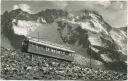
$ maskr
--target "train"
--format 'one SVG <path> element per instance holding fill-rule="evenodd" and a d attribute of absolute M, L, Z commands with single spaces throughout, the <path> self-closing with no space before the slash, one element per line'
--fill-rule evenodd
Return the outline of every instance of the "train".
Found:
<path fill-rule="evenodd" d="M 73 61 L 73 54 L 76 52 L 72 50 L 67 47 L 63 46 L 59 44 L 56 44 L 51 42 L 40 40 L 36 38 L 30 38 L 30 37 L 26 39 L 22 42 L 22 52 L 24 52 L 40 55 L 50 57 L 62 60 L 71 61 L 69 62 Z"/>

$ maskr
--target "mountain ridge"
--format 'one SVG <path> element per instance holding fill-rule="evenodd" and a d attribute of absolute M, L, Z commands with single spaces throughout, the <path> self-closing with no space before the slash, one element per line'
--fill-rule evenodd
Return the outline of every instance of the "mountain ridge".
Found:
<path fill-rule="evenodd" d="M 58 36 L 54 35 L 57 37 L 61 37 L 60 38 L 64 44 L 68 44 L 70 46 L 79 46 L 83 46 L 79 48 L 75 47 L 75 48 L 79 49 L 78 52 L 81 49 L 86 49 L 88 54 L 92 53 L 92 58 L 100 61 L 104 63 L 118 62 L 122 61 L 125 62 L 126 60 L 126 37 L 126 33 L 122 33 L 125 32 L 120 30 L 122 29 L 117 29 L 112 27 L 106 22 L 104 20 L 101 15 L 97 12 L 88 10 L 84 10 L 83 14 L 79 16 L 68 15 L 71 14 L 67 12 L 62 10 L 51 9 L 47 9 L 36 14 L 30 14 L 19 9 L 8 12 L 5 12 L 2 16 L 2 31 L 5 36 L 10 40 L 12 45 L 17 49 L 19 44 L 21 47 L 21 43 L 25 38 L 26 40 L 26 35 L 38 28 L 38 27 L 42 27 L 44 24 L 50 24 L 55 22 L 57 25 L 55 32 L 54 31 L 50 33 L 58 33 Z M 26 31 L 26 34 L 23 32 L 19 31 L 19 29 L 23 29 L 23 31 Z M 114 37 L 119 35 L 119 41 Z M 19 41 L 16 43 L 18 44 L 16 48 L 15 45 L 15 41 Z M 17 35 L 16 31 L 22 33 L 18 33 Z M 120 36 L 124 36 L 122 37 L 121 38 Z M 113 34 L 114 32 L 114 36 Z"/>

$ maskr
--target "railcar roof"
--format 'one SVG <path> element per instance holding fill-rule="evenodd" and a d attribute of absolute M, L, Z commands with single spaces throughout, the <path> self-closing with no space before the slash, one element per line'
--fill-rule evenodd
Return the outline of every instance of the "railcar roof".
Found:
<path fill-rule="evenodd" d="M 39 45 L 44 45 L 49 47 L 59 49 L 65 51 L 71 52 L 74 53 L 76 51 L 70 50 L 70 49 L 59 44 L 55 44 L 50 42 L 41 40 L 34 38 L 29 38 L 28 40 L 31 42 L 41 44 Z"/>

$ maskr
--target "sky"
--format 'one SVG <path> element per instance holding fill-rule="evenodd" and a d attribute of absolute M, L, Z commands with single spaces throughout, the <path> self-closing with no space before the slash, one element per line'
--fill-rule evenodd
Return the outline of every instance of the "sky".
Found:
<path fill-rule="evenodd" d="M 76 13 L 74 12 L 78 11 L 85 9 L 88 9 L 97 11 L 103 16 L 104 20 L 112 26 L 115 27 L 123 27 L 127 25 L 127 2 L 125 1 L 108 1 L 110 0 L 104 1 L 61 1 L 63 0 L 59 1 L 31 1 L 32 0 L 28 1 L 23 0 L 21 1 L 2 1 L 1 4 L 1 13 L 5 12 L 6 10 L 9 11 L 13 10 L 14 9 L 21 8 L 25 11 L 29 12 L 30 13 L 36 13 L 40 11 L 48 8 L 51 9 L 61 9 L 66 10 L 71 13 Z"/>

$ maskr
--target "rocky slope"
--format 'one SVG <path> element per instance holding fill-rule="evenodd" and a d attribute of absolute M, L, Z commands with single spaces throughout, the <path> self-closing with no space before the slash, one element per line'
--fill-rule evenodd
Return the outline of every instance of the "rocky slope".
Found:
<path fill-rule="evenodd" d="M 78 65 L 75 63 L 71 63 L 64 61 L 51 58 L 34 55 L 33 56 L 30 54 L 21 52 L 18 50 L 13 50 L 9 49 L 1 48 L 1 63 L 2 67 L 0 78 L 6 80 L 113 80 L 111 81 L 120 80 L 126 80 L 127 78 L 127 74 L 109 70 L 103 70 L 97 69 L 97 70 L 82 66 Z"/>
<path fill-rule="evenodd" d="M 92 60 L 97 60 L 105 64 L 106 67 L 111 67 L 111 69 L 119 69 L 122 71 L 126 70 L 126 58 L 127 60 L 126 53 L 126 45 L 127 41 L 126 37 L 126 33 L 123 29 L 111 27 L 108 23 L 105 22 L 101 15 L 99 15 L 97 11 L 84 10 L 83 14 L 76 16 L 74 16 L 67 12 L 62 10 L 51 9 L 47 9 L 36 14 L 30 14 L 21 10 L 22 9 L 16 9 L 18 10 L 13 10 L 9 12 L 6 11 L 1 17 L 2 37 L 3 37 L 7 38 L 13 49 L 19 49 L 21 46 L 21 42 L 29 35 L 37 29 L 39 28 L 43 28 L 42 33 L 46 32 L 46 37 L 51 41 L 57 42 L 58 43 L 67 45 L 76 51 L 76 54 L 81 54 L 89 59 L 91 55 Z M 44 37 L 44 34 L 42 34 L 41 37 Z M 112 66 L 114 66 L 119 66 L 116 68 Z M 7 45 L 6 42 L 3 46 Z M 1 41 L 4 43 L 4 40 Z"/>

